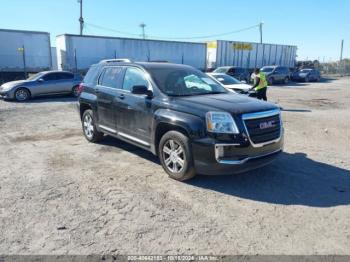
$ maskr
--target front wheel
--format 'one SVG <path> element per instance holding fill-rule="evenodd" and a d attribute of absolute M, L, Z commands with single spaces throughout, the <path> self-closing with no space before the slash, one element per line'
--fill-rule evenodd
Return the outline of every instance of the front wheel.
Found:
<path fill-rule="evenodd" d="M 195 176 L 195 171 L 193 161 L 192 153 L 190 149 L 190 145 L 189 138 L 183 134 L 177 131 L 168 131 L 161 139 L 159 145 L 159 155 L 160 161 L 164 169 L 170 177 L 176 180 L 183 181 L 187 180 Z"/>
<path fill-rule="evenodd" d="M 89 110 L 84 111 L 82 118 L 82 126 L 84 135 L 86 139 L 90 142 L 94 142 L 94 143 L 99 141 L 103 138 L 104 134 L 103 133 L 98 131 L 96 127 L 96 125 L 94 115 L 92 110 L 88 109 Z"/>
<path fill-rule="evenodd" d="M 17 101 L 22 102 L 28 100 L 29 100 L 30 96 L 30 92 L 25 88 L 18 88 L 15 92 L 14 96 Z"/>

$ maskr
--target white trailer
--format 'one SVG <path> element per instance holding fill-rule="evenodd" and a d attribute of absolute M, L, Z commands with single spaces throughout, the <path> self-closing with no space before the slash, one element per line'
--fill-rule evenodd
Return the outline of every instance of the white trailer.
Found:
<path fill-rule="evenodd" d="M 0 72 L 12 73 L 13 72 L 37 72 L 50 69 L 52 65 L 50 37 L 49 33 L 45 32 L 28 31 L 16 30 L 0 29 Z"/>
<path fill-rule="evenodd" d="M 190 65 L 200 69 L 206 69 L 206 43 L 179 42 L 175 41 L 150 40 L 112 37 L 94 36 L 85 36 L 65 34 L 57 36 L 56 41 L 58 68 L 64 70 L 70 70 L 85 71 L 93 64 L 97 63 L 101 60 L 115 58 L 127 58 L 136 61 L 166 61 L 170 62 Z"/>
<path fill-rule="evenodd" d="M 295 66 L 297 47 L 290 45 L 266 44 L 254 43 L 250 42 L 228 41 L 218 40 L 216 41 L 208 42 L 207 55 L 207 64 L 208 68 L 214 68 L 222 66 L 234 66 L 251 69 L 260 68 L 266 65 L 277 65 L 289 67 L 291 68 Z"/>

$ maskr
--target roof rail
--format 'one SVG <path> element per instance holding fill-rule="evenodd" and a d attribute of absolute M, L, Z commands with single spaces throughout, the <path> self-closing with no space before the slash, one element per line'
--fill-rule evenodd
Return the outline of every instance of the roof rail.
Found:
<path fill-rule="evenodd" d="M 129 63 L 133 62 L 129 59 L 123 58 L 119 58 L 121 59 L 105 59 L 100 61 L 99 63 L 106 63 L 119 62 L 124 62 Z"/>

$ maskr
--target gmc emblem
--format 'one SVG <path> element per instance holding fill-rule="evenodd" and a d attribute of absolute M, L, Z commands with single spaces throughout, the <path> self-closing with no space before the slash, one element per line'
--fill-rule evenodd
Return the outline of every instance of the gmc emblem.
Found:
<path fill-rule="evenodd" d="M 259 124 L 259 128 L 261 129 L 265 129 L 275 127 L 276 125 L 275 126 L 275 121 L 271 120 L 272 121 L 263 122 Z"/>

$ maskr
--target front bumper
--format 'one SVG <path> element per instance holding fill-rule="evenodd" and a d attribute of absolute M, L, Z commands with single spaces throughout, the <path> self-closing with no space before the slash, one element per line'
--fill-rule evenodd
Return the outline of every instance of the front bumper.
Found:
<path fill-rule="evenodd" d="M 233 143 L 226 143 L 210 138 L 199 139 L 193 142 L 192 147 L 196 172 L 200 174 L 209 175 L 225 175 L 246 172 L 266 165 L 273 161 L 283 150 L 283 132 L 280 138 L 276 141 L 270 143 L 260 147 L 255 147 L 249 143 L 247 144 Z"/>
<path fill-rule="evenodd" d="M 11 90 L 5 91 L 4 91 L 0 89 L 0 97 L 6 99 L 12 99 L 14 98 L 13 93 Z"/>

